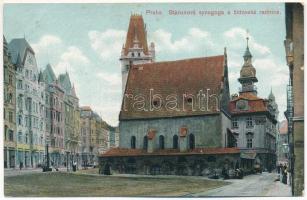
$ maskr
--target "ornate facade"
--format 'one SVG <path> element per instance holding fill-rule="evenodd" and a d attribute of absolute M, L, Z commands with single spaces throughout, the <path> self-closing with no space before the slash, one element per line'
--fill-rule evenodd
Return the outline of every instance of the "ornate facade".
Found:
<path fill-rule="evenodd" d="M 3 36 L 3 69 L 4 74 L 3 78 L 4 82 L 3 87 L 4 85 L 4 111 L 3 109 L 4 115 L 4 154 L 4 168 L 14 168 L 17 164 L 15 159 L 16 155 L 16 147 L 17 143 L 16 130 L 16 83 L 16 74 L 15 67 L 12 63 L 10 53 L 8 52 L 8 48 L 7 43 L 5 38 Z"/>
<path fill-rule="evenodd" d="M 96 165 L 98 161 L 97 158 L 98 155 L 105 152 L 107 150 L 108 146 L 107 141 L 109 134 L 109 128 L 107 124 L 102 120 L 100 116 L 96 113 L 88 106 L 84 106 L 82 107 L 81 108 L 81 117 L 80 121 L 81 127 L 81 150 L 82 154 L 81 157 L 82 161 L 82 165 Z"/>
<path fill-rule="evenodd" d="M 65 126 L 64 121 L 65 117 L 64 108 L 64 99 L 65 93 L 59 84 L 56 77 L 50 64 L 48 64 L 42 73 L 43 79 L 45 83 L 46 96 L 45 100 L 46 108 L 45 116 L 46 114 L 46 143 L 49 149 L 51 166 L 59 167 L 63 165 L 64 159 L 64 136 Z"/>
<path fill-rule="evenodd" d="M 248 42 L 248 37 L 247 39 L 247 46 L 243 57 L 244 59 L 244 63 L 240 72 L 240 76 L 238 80 L 242 86 L 239 91 L 239 95 L 233 95 L 229 107 L 232 120 L 232 129 L 228 134 L 229 145 L 234 146 L 239 148 L 241 152 L 241 160 L 242 158 L 241 166 L 244 168 L 251 168 L 257 163 L 261 165 L 263 169 L 272 170 L 276 165 L 276 141 L 278 108 L 273 94 L 271 90 L 268 100 L 257 96 L 257 89 L 254 83 L 258 82 L 256 75 L 256 70 L 252 63 L 252 55 L 249 49 Z"/>
<path fill-rule="evenodd" d="M 36 62 L 34 51 L 25 39 L 21 38 L 22 39 L 13 39 L 9 44 L 9 51 L 12 57 L 12 62 L 15 66 L 16 70 L 16 100 L 17 142 L 17 149 L 16 162 L 19 166 L 26 167 L 35 167 L 43 163 L 45 144 L 45 86 L 39 82 L 39 73 Z"/>

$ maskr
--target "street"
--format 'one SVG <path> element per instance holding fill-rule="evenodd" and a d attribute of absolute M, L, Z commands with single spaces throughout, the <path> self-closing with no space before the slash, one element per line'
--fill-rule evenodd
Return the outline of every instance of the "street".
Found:
<path fill-rule="evenodd" d="M 227 180 L 227 182 L 233 183 L 228 185 L 204 192 L 197 193 L 186 195 L 187 196 L 193 197 L 210 196 L 214 196 L 218 197 L 227 196 L 231 197 L 238 196 L 291 196 L 291 189 L 289 185 L 286 185 L 278 181 L 274 181 L 279 175 L 275 173 L 271 173 L 263 172 L 262 174 L 258 174 L 252 175 L 247 176 L 242 179 L 235 179 Z"/>

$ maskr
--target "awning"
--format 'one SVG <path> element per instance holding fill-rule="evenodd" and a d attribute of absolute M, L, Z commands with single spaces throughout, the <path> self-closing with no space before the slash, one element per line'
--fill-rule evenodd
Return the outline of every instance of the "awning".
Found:
<path fill-rule="evenodd" d="M 246 152 L 241 152 L 240 157 L 244 159 L 255 159 L 256 155 L 256 153 L 254 152 L 250 153 Z"/>

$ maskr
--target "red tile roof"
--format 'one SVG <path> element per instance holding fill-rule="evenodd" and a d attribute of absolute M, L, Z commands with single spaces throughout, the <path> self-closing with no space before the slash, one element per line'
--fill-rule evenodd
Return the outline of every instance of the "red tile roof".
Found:
<path fill-rule="evenodd" d="M 189 150 L 185 152 L 180 152 L 179 149 L 163 149 L 155 150 L 155 151 L 151 153 L 147 153 L 147 151 L 142 149 L 138 149 L 118 148 L 113 148 L 102 154 L 101 153 L 100 157 L 115 157 L 136 156 L 144 156 L 161 155 L 165 156 L 180 155 L 204 155 L 225 154 L 236 154 L 241 152 L 238 148 L 196 148 L 192 150 Z"/>
<path fill-rule="evenodd" d="M 218 113 L 216 99 L 214 96 L 209 98 L 209 102 L 208 104 L 209 110 L 200 110 L 197 96 L 201 89 L 205 95 L 209 88 L 208 95 L 220 95 L 223 81 L 224 71 L 224 55 L 218 55 L 220 56 L 204 57 L 173 61 L 159 62 L 135 65 L 132 66 L 129 72 L 125 93 L 126 95 L 123 100 L 122 109 L 120 115 L 120 119 L 134 119 L 151 118 L 200 115 L 209 114 L 214 114 Z M 156 94 L 162 95 L 162 106 L 160 110 L 148 111 L 150 102 L 150 97 L 151 97 Z M 171 102 L 165 99 L 169 95 L 176 95 L 179 110 L 170 110 L 165 108 L 166 102 Z M 131 96 L 135 97 L 142 94 L 145 99 L 145 108 L 147 111 L 139 110 L 132 105 L 136 102 Z M 192 111 L 192 107 L 183 96 L 184 94 L 189 95 L 194 95 L 193 101 L 194 107 L 196 111 Z M 202 107 L 206 106 L 206 103 L 202 103 Z M 150 95 L 150 91 L 152 88 L 152 94 Z M 173 96 L 170 100 L 174 100 Z M 184 104 L 185 109 L 182 108 Z"/>
<path fill-rule="evenodd" d="M 148 55 L 148 51 L 147 36 L 145 31 L 145 27 L 143 19 L 144 18 L 140 15 L 131 15 L 130 20 L 129 26 L 126 38 L 125 49 L 124 54 L 127 55 L 128 53 L 128 49 L 133 47 L 133 42 L 135 38 L 135 34 L 140 43 L 140 47 L 144 49 L 144 53 L 147 55 Z"/>
<path fill-rule="evenodd" d="M 288 134 L 288 124 L 287 120 L 283 120 L 280 124 L 279 129 L 279 133 L 282 134 Z"/>
<path fill-rule="evenodd" d="M 241 93 L 240 96 L 239 96 L 234 99 L 230 101 L 229 106 L 229 110 L 231 114 L 240 114 L 246 113 L 265 112 L 269 112 L 267 108 L 267 101 L 264 99 L 258 97 L 252 93 Z M 236 102 L 242 99 L 247 100 L 248 102 L 248 110 L 238 110 L 236 107 Z"/>

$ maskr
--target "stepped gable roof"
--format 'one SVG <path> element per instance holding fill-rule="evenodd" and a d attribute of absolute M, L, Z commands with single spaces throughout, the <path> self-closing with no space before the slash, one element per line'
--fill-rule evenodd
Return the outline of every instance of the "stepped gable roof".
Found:
<path fill-rule="evenodd" d="M 153 118 L 200 115 L 209 114 L 216 114 L 220 112 L 217 108 L 216 97 L 213 96 L 209 98 L 208 110 L 203 111 L 199 109 L 199 103 L 192 103 L 197 107 L 197 111 L 192 111 L 191 102 L 188 106 L 187 98 L 183 98 L 183 94 L 191 95 L 195 95 L 194 102 L 198 102 L 196 97 L 202 89 L 204 95 L 209 88 L 208 94 L 219 96 L 221 92 L 224 75 L 224 67 L 225 59 L 223 54 L 218 56 L 205 57 L 163 62 L 158 62 L 134 65 L 131 68 L 129 72 L 125 93 L 120 114 L 120 120 L 131 119 Z M 161 109 L 157 111 L 141 111 L 135 108 L 133 105 L 135 101 L 130 98 L 126 98 L 127 95 L 134 95 L 132 96 L 143 95 L 145 99 L 146 108 L 149 108 L 150 100 L 150 90 L 153 89 L 152 95 L 157 94 L 161 95 L 163 99 Z M 166 109 L 166 97 L 169 95 L 176 95 L 177 97 L 178 107 L 179 111 Z"/>
<path fill-rule="evenodd" d="M 100 157 L 116 157 L 137 156 L 151 156 L 155 155 L 160 156 L 184 155 L 206 155 L 227 154 L 237 154 L 241 151 L 237 148 L 198 148 L 187 150 L 186 152 L 182 152 L 181 153 L 179 149 L 158 149 L 151 153 L 149 153 L 145 150 L 141 149 L 118 148 L 111 148 L 106 152 L 100 155 Z"/>
<path fill-rule="evenodd" d="M 34 56 L 35 55 L 34 51 L 25 38 L 16 38 L 18 39 L 14 39 L 9 43 L 8 48 L 11 55 L 11 60 L 13 64 L 17 64 L 18 58 L 19 57 L 20 57 L 20 61 L 24 62 L 25 58 L 25 55 L 27 50 L 31 52 Z"/>
<path fill-rule="evenodd" d="M 138 40 L 140 45 L 139 47 L 144 49 L 145 56 L 146 55 L 148 55 L 148 49 L 147 38 L 144 21 L 143 22 L 143 18 L 141 15 L 133 14 L 130 18 L 129 26 L 126 38 L 125 46 L 124 47 L 125 49 L 124 54 L 127 55 L 128 53 L 129 48 L 133 48 L 135 38 L 136 39 Z"/>

